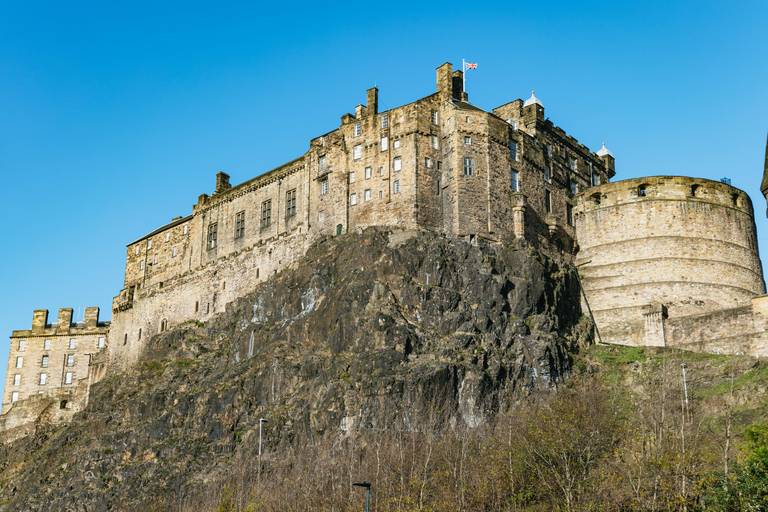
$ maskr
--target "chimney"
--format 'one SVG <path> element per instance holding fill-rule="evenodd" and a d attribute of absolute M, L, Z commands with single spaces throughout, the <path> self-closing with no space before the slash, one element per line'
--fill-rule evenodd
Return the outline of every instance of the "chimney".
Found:
<path fill-rule="evenodd" d="M 230 176 L 224 172 L 220 172 L 216 174 L 216 185 L 215 194 L 225 191 L 231 188 L 229 180 Z"/>
<path fill-rule="evenodd" d="M 376 115 L 378 112 L 378 89 L 375 87 L 367 90 L 367 111 L 368 115 Z"/>
<path fill-rule="evenodd" d="M 65 334 L 69 332 L 71 325 L 73 313 L 73 308 L 62 308 L 59 309 L 57 329 L 57 334 L 61 333 Z"/>
<path fill-rule="evenodd" d="M 451 99 L 453 95 L 452 68 L 452 64 L 447 62 L 437 68 L 437 92 L 439 93 L 441 101 L 446 101 Z"/>
<path fill-rule="evenodd" d="M 48 309 L 41 309 L 39 310 L 34 310 L 33 317 L 32 332 L 40 332 L 44 330 L 47 323 L 48 313 Z"/>
<path fill-rule="evenodd" d="M 457 70 L 452 73 L 452 90 L 453 98 L 459 100 L 464 101 L 468 101 L 468 95 L 464 91 L 464 72 L 460 70 Z"/>
<path fill-rule="evenodd" d="M 95 329 L 98 324 L 100 308 L 96 307 L 85 307 L 84 324 L 84 328 L 89 329 Z"/>

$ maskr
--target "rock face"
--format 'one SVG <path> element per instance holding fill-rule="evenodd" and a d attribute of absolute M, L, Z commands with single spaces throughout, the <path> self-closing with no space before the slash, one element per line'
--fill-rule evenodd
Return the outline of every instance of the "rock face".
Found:
<path fill-rule="evenodd" d="M 440 408 L 442 421 L 474 427 L 539 390 L 553 389 L 570 371 L 569 351 L 585 340 L 589 325 L 582 320 L 574 268 L 517 240 L 500 246 L 481 247 L 424 233 L 401 233 L 371 229 L 362 233 L 320 240 L 299 263 L 255 288 L 251 294 L 227 306 L 226 311 L 205 325 L 193 322 L 178 325 L 152 339 L 138 366 L 95 385 L 87 409 L 65 428 L 42 432 L 1 448 L 0 510 L 129 510 L 172 509 L 195 492 L 198 484 L 221 481 L 258 442 L 259 417 L 268 418 L 265 442 L 270 448 L 311 442 L 321 437 L 343 437 L 350 431 L 364 429 L 421 429 L 433 411 Z"/>

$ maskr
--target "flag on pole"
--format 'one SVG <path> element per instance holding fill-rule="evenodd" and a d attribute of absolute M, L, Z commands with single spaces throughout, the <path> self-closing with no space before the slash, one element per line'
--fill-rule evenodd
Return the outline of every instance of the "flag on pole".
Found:
<path fill-rule="evenodd" d="M 476 69 L 477 67 L 477 63 L 466 63 L 466 69 Z"/>

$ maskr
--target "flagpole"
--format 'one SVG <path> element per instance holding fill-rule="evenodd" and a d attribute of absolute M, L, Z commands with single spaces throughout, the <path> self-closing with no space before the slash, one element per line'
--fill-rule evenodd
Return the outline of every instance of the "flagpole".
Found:
<path fill-rule="evenodd" d="M 466 92 L 466 66 L 465 59 L 462 59 L 462 72 L 463 84 L 462 88 L 463 92 Z"/>

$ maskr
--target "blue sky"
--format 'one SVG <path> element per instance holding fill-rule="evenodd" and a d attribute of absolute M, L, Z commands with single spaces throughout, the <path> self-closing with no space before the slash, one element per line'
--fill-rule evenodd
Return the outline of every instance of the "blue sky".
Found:
<path fill-rule="evenodd" d="M 435 92 L 435 68 L 448 60 L 460 68 L 462 57 L 479 65 L 466 77 L 470 102 L 488 110 L 536 90 L 551 120 L 594 151 L 604 142 L 616 157 L 617 180 L 647 175 L 676 174 L 718 179 L 726 176 L 753 198 L 763 256 L 768 238 L 765 201 L 759 193 L 768 124 L 768 3 L 764 2 L 505 2 L 480 4 L 443 2 L 286 2 L 263 6 L 253 2 L 0 2 L 0 170 L 6 219 L 0 259 L 0 377 L 4 383 L 11 330 L 30 328 L 34 308 L 48 308 L 53 322 L 60 307 L 101 307 L 103 320 L 110 317 L 111 299 L 122 287 L 126 244 L 178 216 L 189 214 L 199 194 L 213 192 L 216 171 L 226 171 L 237 184 L 303 154 L 311 138 L 338 127 L 340 116 L 365 102 L 365 89 L 379 86 L 381 108 L 395 107 Z"/>

